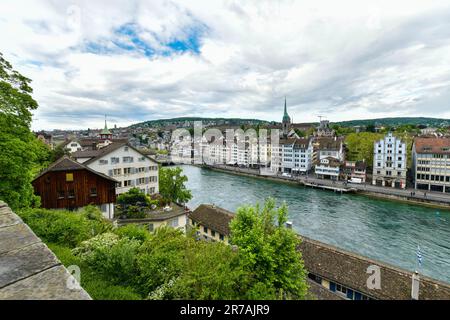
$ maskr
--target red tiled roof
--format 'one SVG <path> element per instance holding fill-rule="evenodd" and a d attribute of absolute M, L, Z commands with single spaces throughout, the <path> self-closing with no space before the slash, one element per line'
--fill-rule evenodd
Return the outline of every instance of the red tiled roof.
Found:
<path fill-rule="evenodd" d="M 441 154 L 450 154 L 450 138 L 425 138 L 421 137 L 414 140 L 415 149 L 416 153 Z"/>

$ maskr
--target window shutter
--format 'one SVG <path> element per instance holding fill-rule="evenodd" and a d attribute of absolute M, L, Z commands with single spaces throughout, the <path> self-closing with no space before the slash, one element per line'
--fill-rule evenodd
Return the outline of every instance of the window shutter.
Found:
<path fill-rule="evenodd" d="M 145 184 L 149 184 L 149 177 L 146 177 L 145 180 Z"/>
<path fill-rule="evenodd" d="M 112 176 L 113 174 L 113 170 L 109 170 L 109 176 Z"/>
<path fill-rule="evenodd" d="M 136 185 L 139 185 L 139 179 L 136 179 L 135 181 Z"/>
<path fill-rule="evenodd" d="M 130 184 L 131 186 L 135 186 L 135 181 L 134 180 L 130 180 Z"/>
<path fill-rule="evenodd" d="M 149 169 L 149 167 L 145 167 L 145 172 L 149 172 L 150 167 Z"/>

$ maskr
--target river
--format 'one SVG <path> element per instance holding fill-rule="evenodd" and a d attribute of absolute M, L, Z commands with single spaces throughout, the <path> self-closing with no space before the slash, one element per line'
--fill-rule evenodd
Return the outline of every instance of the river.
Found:
<path fill-rule="evenodd" d="M 243 205 L 252 205 L 263 202 L 268 197 L 274 197 L 280 205 L 285 200 L 289 210 L 289 220 L 293 222 L 293 228 L 302 235 L 411 271 L 416 269 L 417 261 L 416 252 L 419 244 L 423 258 L 419 272 L 433 278 L 450 283 L 450 211 L 441 210 L 399 202 L 374 199 L 359 195 L 342 195 L 331 192 L 254 178 L 219 172 L 187 165 L 182 167 L 189 180 L 186 186 L 192 190 L 193 198 L 187 205 L 193 209 L 203 203 L 210 203 L 232 211 Z"/>

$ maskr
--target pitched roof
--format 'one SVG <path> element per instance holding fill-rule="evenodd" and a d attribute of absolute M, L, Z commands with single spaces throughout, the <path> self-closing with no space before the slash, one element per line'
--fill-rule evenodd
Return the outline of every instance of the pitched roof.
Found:
<path fill-rule="evenodd" d="M 416 153 L 422 153 L 445 154 L 450 154 L 450 138 L 425 138 L 419 137 L 421 138 L 416 138 L 414 141 L 415 149 Z"/>
<path fill-rule="evenodd" d="M 319 137 L 315 139 L 314 143 L 320 151 L 321 150 L 338 150 L 340 149 L 343 142 L 343 138 L 341 137 Z"/>
<path fill-rule="evenodd" d="M 212 205 L 206 204 L 202 204 L 194 210 L 188 217 L 204 226 L 209 228 L 222 234 L 227 236 L 230 234 L 230 230 L 229 225 L 235 215 L 231 212 L 222 208 Z"/>
<path fill-rule="evenodd" d="M 106 179 L 116 182 L 118 181 L 102 173 L 96 171 L 76 161 L 71 159 L 66 155 L 65 155 L 53 163 L 47 168 L 35 177 L 33 180 L 34 181 L 49 172 L 66 171 L 87 170 Z"/>

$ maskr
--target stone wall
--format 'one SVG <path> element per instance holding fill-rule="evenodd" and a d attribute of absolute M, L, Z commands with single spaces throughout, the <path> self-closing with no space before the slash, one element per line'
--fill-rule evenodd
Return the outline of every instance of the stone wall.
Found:
<path fill-rule="evenodd" d="M 0 201 L 0 300 L 91 300 L 90 296 L 84 291 L 52 252 L 48 248 L 33 232 L 5 203 Z"/>

